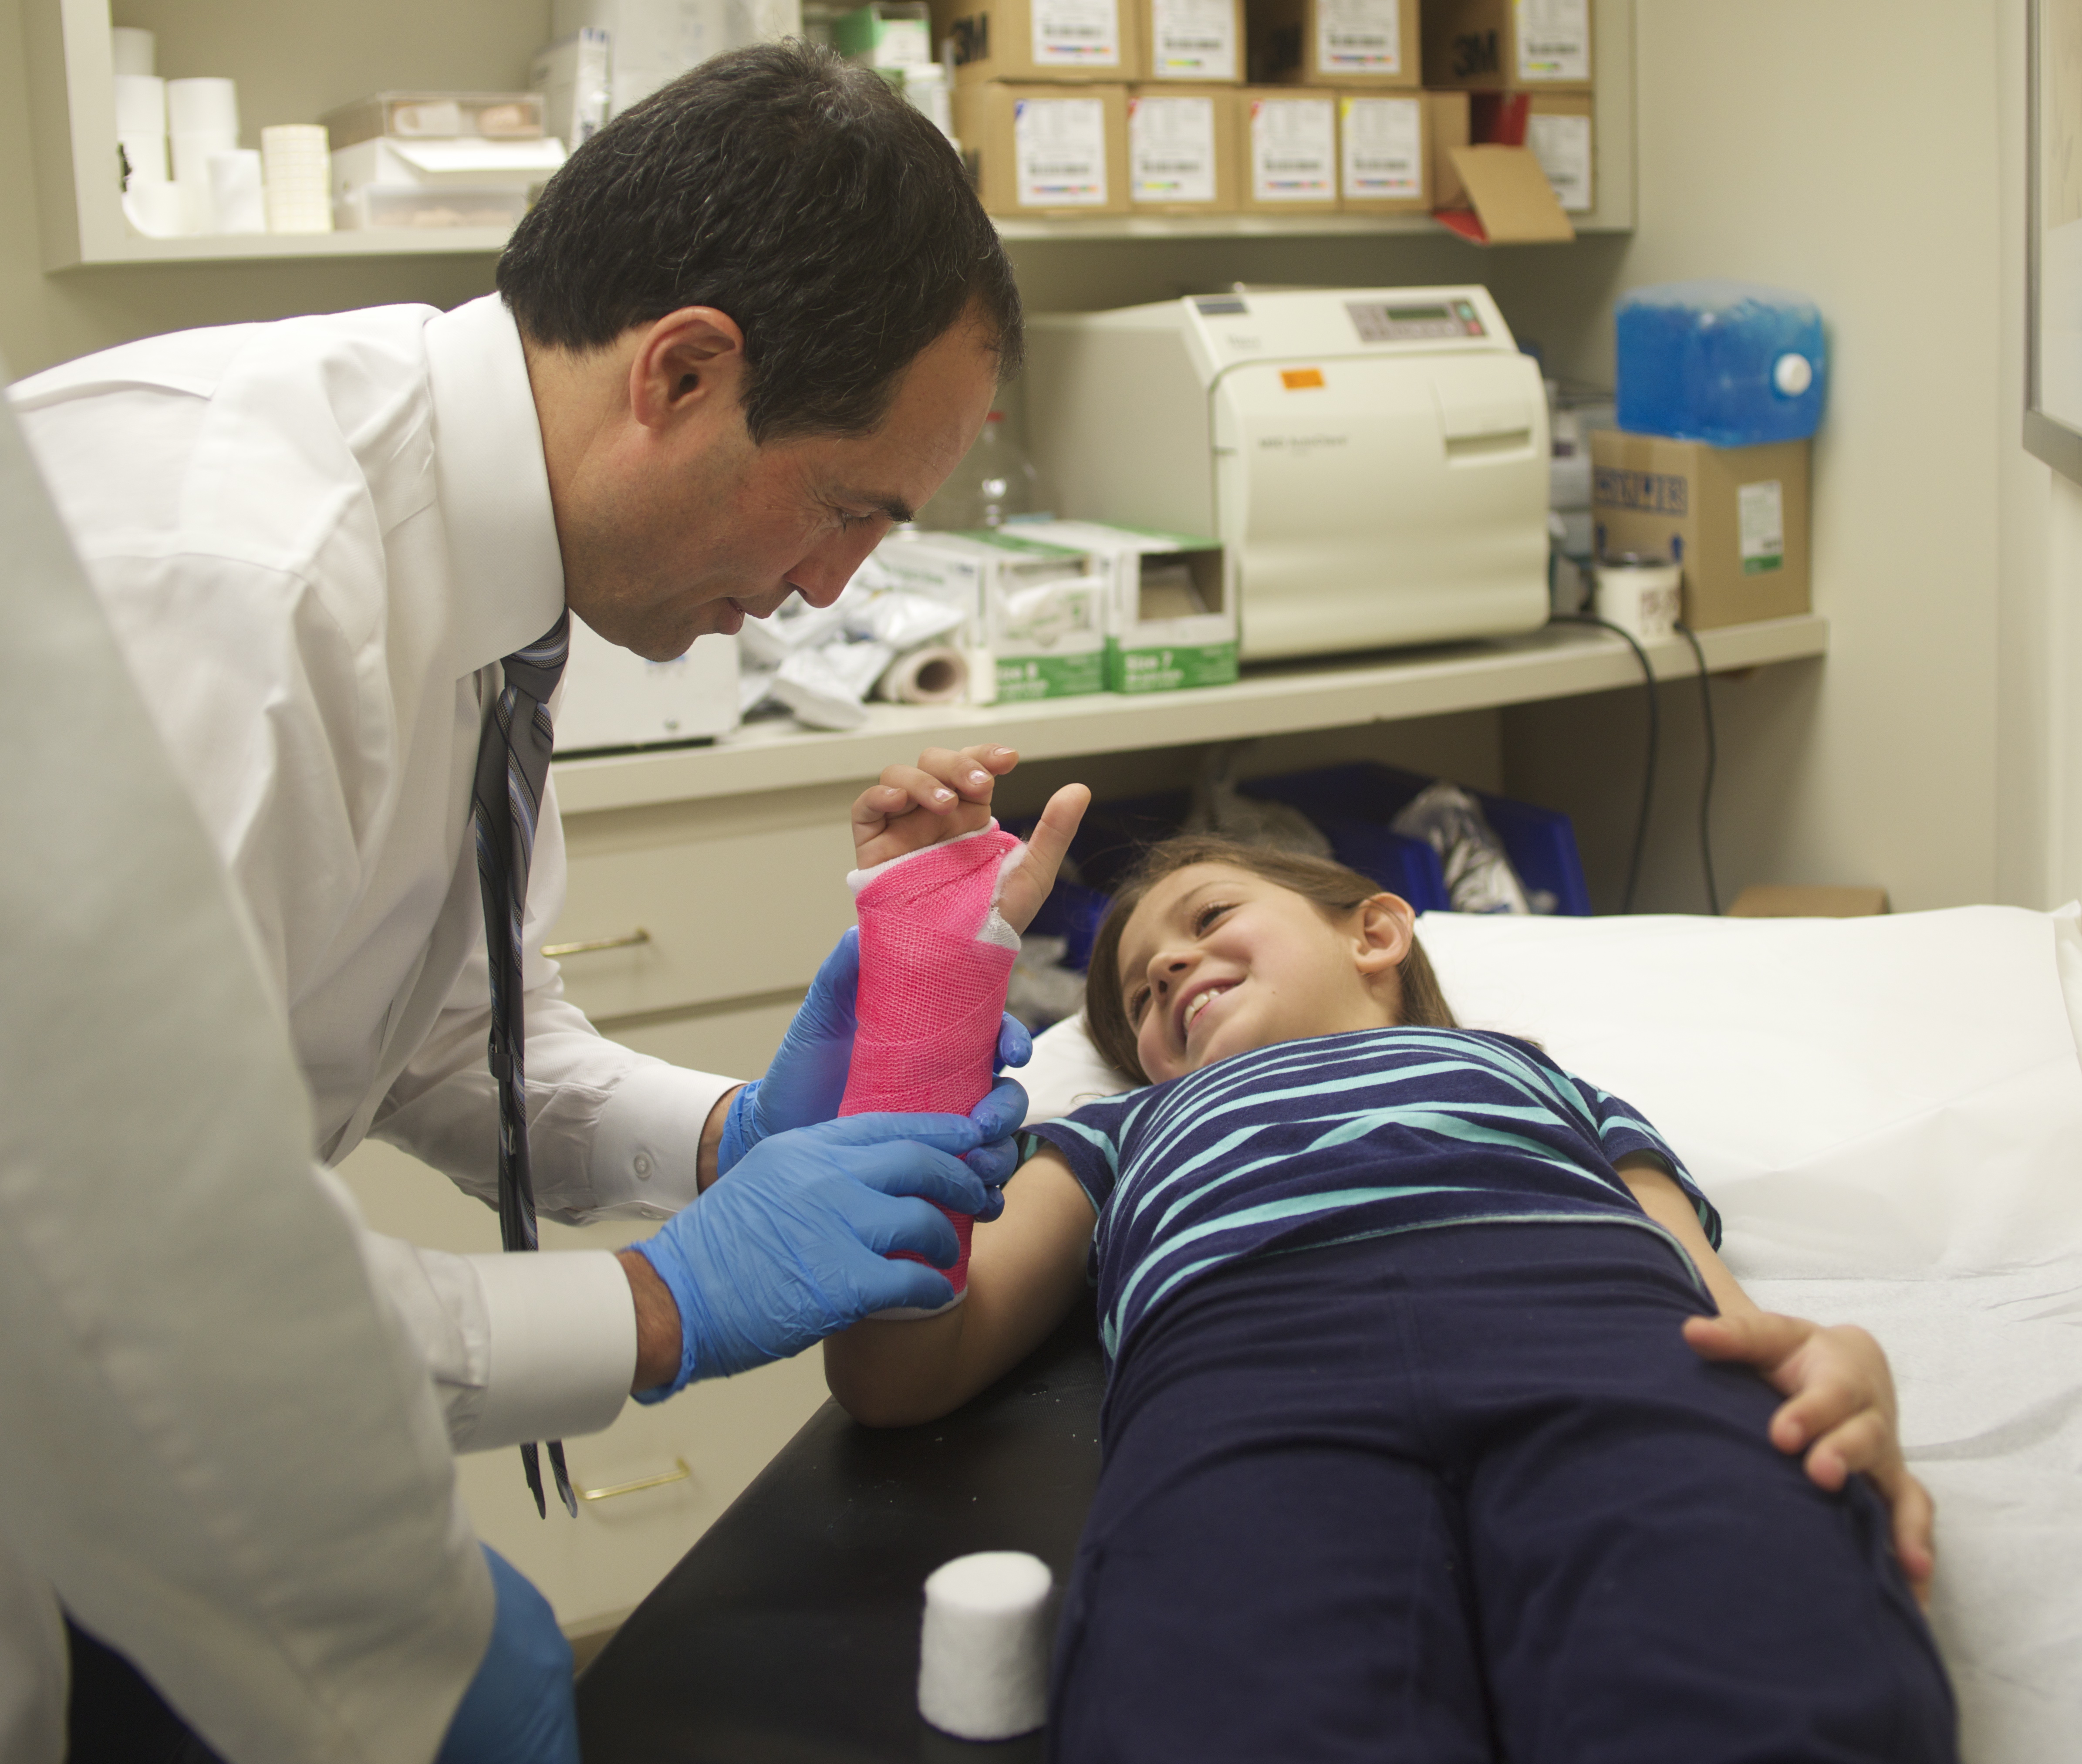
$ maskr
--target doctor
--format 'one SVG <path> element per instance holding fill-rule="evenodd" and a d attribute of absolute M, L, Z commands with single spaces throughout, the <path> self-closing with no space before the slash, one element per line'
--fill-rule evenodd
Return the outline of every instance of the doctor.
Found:
<path fill-rule="evenodd" d="M 20 383 L 13 398 L 157 728 L 243 900 L 314 1101 L 318 1154 L 335 1164 L 373 1132 L 499 1206 L 508 1248 L 533 1247 L 536 1207 L 561 1219 L 672 1217 L 644 1251 L 457 1258 L 377 1239 L 368 1251 L 423 1345 L 456 1449 L 521 1445 L 537 1498 L 570 1500 L 556 1441 L 606 1426 L 631 1391 L 653 1396 L 788 1353 L 875 1309 L 945 1301 L 936 1268 L 885 1258 L 897 1248 L 950 1264 L 955 1236 L 934 1205 L 991 1215 L 1024 1100 L 1008 1083 L 968 1117 L 890 1116 L 832 1123 L 851 1043 L 851 950 L 841 946 L 761 1085 L 679 1069 L 605 1041 L 570 1002 L 539 946 L 562 901 L 564 862 L 547 745 L 568 616 L 653 659 L 773 610 L 791 591 L 828 604 L 888 528 L 928 500 L 970 444 L 1022 345 L 1013 273 L 946 140 L 875 74 L 792 43 L 719 58 L 615 121 L 555 176 L 499 263 L 499 293 L 447 314 L 406 306 L 171 335 L 78 361 Z M 934 754 L 883 792 L 891 810 L 984 795 L 996 755 Z M 718 897 L 708 907 L 760 935 L 760 901 Z"/>

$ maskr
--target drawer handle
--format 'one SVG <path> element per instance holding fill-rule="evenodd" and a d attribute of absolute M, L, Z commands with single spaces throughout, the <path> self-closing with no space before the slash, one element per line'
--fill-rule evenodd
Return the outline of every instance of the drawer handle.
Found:
<path fill-rule="evenodd" d="M 659 1475 L 619 1484 L 591 1490 L 575 1486 L 574 1490 L 581 1501 L 590 1504 L 692 1479 L 692 1471 L 682 1458 L 675 1458 L 673 1469 Z"/>
<path fill-rule="evenodd" d="M 640 926 L 630 933 L 609 938 L 544 944 L 540 952 L 545 958 L 555 959 L 575 955 L 641 946 L 651 942 L 651 933 Z"/>

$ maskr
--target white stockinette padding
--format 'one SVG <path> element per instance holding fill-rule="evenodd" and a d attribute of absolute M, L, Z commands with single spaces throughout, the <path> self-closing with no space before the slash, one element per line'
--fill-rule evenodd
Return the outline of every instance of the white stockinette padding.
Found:
<path fill-rule="evenodd" d="M 1981 907 L 1854 920 L 1584 919 L 1426 915 L 1418 931 L 1461 1022 L 1536 1038 L 1558 1063 L 1633 1104 L 1664 1133 L 1724 1215 L 1726 1260 L 1761 1305 L 1825 1322 L 1858 1322 L 1879 1337 L 1895 1368 L 1907 1456 L 1939 1501 L 1939 1562 L 1932 1621 L 1962 1701 L 1963 1756 L 1972 1764 L 2071 1764 L 2082 1724 L 2082 940 L 2073 907 L 2058 915 Z M 1126 1086 L 1097 1058 L 1077 1020 L 1039 1036 L 1027 1082 L 1038 1119 Z"/>
<path fill-rule="evenodd" d="M 930 1724 L 959 1738 L 978 1741 L 998 1741 L 1033 1732 L 1044 1724 L 1048 1672 L 1052 1573 L 1045 1564 L 1025 1551 L 988 1551 L 954 1558 L 925 1580 L 918 1696 L 921 1713 Z"/>

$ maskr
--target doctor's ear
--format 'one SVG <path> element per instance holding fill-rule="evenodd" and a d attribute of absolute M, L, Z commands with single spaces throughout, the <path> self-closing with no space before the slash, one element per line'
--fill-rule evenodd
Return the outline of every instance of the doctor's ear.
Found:
<path fill-rule="evenodd" d="M 1407 901 L 1393 893 L 1381 893 L 1362 902 L 1356 909 L 1355 958 L 1361 973 L 1369 975 L 1396 970 L 1408 955 L 1414 940 L 1414 910 Z"/>
<path fill-rule="evenodd" d="M 735 408 L 740 404 L 744 371 L 744 339 L 735 320 L 715 308 L 681 308 L 642 328 L 630 364 L 628 392 L 632 415 L 644 428 L 660 428 L 695 411 Z"/>

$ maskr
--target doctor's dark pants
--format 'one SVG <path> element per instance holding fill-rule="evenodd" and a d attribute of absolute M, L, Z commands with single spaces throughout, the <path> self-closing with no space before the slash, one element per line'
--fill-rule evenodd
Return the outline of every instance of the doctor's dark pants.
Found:
<path fill-rule="evenodd" d="M 1778 1399 L 1753 1372 L 1701 1361 L 1681 1340 L 1682 1320 L 1708 1308 L 1672 1247 L 1650 1231 L 1616 1224 L 1483 1224 L 1421 1230 L 1234 1264 L 1182 1289 L 1128 1342 L 1106 1402 L 1104 1472 L 1065 1597 L 1051 1693 L 1049 1753 L 1064 1764 L 1307 1764 L 1410 1760 L 1410 1764 L 1953 1764 L 1956 1711 L 1933 1642 L 1890 1554 L 1884 1506 L 1861 1478 L 1834 1496 L 1816 1488 L 1765 1434 Z"/>

